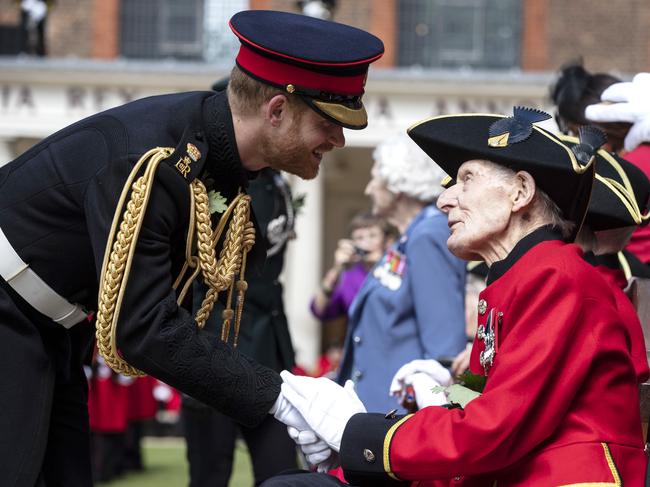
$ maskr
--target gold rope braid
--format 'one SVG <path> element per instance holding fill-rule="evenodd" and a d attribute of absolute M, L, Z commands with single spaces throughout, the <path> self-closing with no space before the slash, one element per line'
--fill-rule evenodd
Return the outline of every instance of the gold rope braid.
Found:
<path fill-rule="evenodd" d="M 191 184 L 190 199 L 190 224 L 188 230 L 185 265 L 174 283 L 174 289 L 178 288 L 186 271 L 191 268 L 195 269 L 178 294 L 177 303 L 181 302 L 200 271 L 209 289 L 195 318 L 199 327 L 203 327 L 221 291 L 229 289 L 228 305 L 224 312 L 224 324 L 222 330 L 222 340 L 226 329 L 225 341 L 233 314 L 230 304 L 236 277 L 239 272 L 238 290 L 248 288 L 244 277 L 247 252 L 252 248 L 255 240 L 254 226 L 250 221 L 250 196 L 239 193 L 221 217 L 216 229 L 212 229 L 206 188 L 200 180 L 194 179 Z M 109 234 L 101 275 L 96 334 L 99 352 L 114 371 L 128 376 L 139 376 L 144 374 L 121 358 L 117 349 L 116 328 L 136 245 L 149 199 L 156 170 L 159 164 L 173 153 L 172 148 L 155 148 L 144 154 L 134 167 L 125 184 L 120 197 Z M 214 249 L 232 215 L 218 262 Z M 235 345 L 237 340 L 241 311 L 239 303 L 243 306 L 244 294 L 240 291 L 235 324 Z M 191 255 L 195 233 L 198 241 L 196 247 L 199 256 Z M 132 182 L 146 163 L 144 174 Z M 130 190 L 130 199 L 122 211 Z"/>

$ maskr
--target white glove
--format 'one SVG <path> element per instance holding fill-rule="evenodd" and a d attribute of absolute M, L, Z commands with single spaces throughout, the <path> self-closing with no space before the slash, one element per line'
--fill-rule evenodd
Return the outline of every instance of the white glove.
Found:
<path fill-rule="evenodd" d="M 354 383 L 347 380 L 344 388 L 329 379 L 295 376 L 287 371 L 282 371 L 280 375 L 284 381 L 282 385 L 282 394 L 297 409 L 313 431 L 321 438 L 337 453 L 340 449 L 340 445 L 344 429 L 351 416 L 358 413 L 365 413 L 366 409 L 354 391 Z"/>
<path fill-rule="evenodd" d="M 271 414 L 278 420 L 289 427 L 292 427 L 299 431 L 310 430 L 309 426 L 301 414 L 285 396 L 281 389 L 281 391 L 269 412 Z"/>
<path fill-rule="evenodd" d="M 633 124 L 625 139 L 625 149 L 629 151 L 635 149 L 641 142 L 650 142 L 650 73 L 639 73 L 634 77 L 632 82 L 623 82 L 610 85 L 601 95 L 601 102 L 608 102 L 587 106 L 585 110 L 585 117 L 589 120 L 596 122 L 629 122 Z"/>
<path fill-rule="evenodd" d="M 415 394 L 415 399 L 419 410 L 429 406 L 440 406 L 447 403 L 447 398 L 444 392 L 440 392 L 436 393 L 432 392 L 433 388 L 440 386 L 440 384 L 426 373 L 422 372 L 418 372 L 406 377 L 404 381 L 406 385 L 412 386 Z"/>
<path fill-rule="evenodd" d="M 389 394 L 395 396 L 402 396 L 405 383 L 405 378 L 418 372 L 426 374 L 440 385 L 446 386 L 452 384 L 452 377 L 450 371 L 435 360 L 431 359 L 416 359 L 404 365 L 397 371 L 392 380 L 390 387 Z"/>
<path fill-rule="evenodd" d="M 308 463 L 313 466 L 317 466 L 317 471 L 324 473 L 338 466 L 339 462 L 337 453 L 333 451 L 325 441 L 321 439 L 311 430 L 300 431 L 293 427 L 289 426 L 288 431 L 289 436 L 293 439 L 300 448 Z"/>

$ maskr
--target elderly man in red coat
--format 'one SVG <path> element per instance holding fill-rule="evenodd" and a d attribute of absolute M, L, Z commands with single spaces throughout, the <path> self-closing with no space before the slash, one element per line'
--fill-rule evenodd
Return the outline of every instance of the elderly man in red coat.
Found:
<path fill-rule="evenodd" d="M 490 267 L 487 287 L 478 298 L 478 327 L 469 368 L 487 379 L 483 393 L 463 408 L 427 407 L 407 416 L 367 414 L 348 383 L 344 389 L 324 379 L 298 378 L 284 372 L 283 394 L 298 408 L 312 429 L 293 434 L 313 461 L 324 459 L 327 452 L 319 451 L 311 438 L 321 437 L 339 457 L 347 481 L 356 486 L 406 484 L 422 486 L 462 485 L 511 487 L 552 486 L 641 486 L 646 465 L 638 403 L 637 376 L 632 355 L 634 325 L 618 312 L 616 299 L 605 279 L 582 258 L 582 250 L 571 242 L 584 218 L 593 181 L 594 154 L 601 142 L 596 132 L 584 130 L 581 143 L 571 149 L 536 124 L 549 116 L 535 110 L 515 107 L 513 117 L 476 114 L 444 116 L 428 120 L 409 128 L 410 137 L 456 181 L 439 197 L 438 207 L 448 215 L 450 234 L 447 245 L 454 254 L 466 260 L 484 260 Z M 264 486 L 336 485 L 338 481 L 319 474 L 296 474 L 277 478 Z"/>

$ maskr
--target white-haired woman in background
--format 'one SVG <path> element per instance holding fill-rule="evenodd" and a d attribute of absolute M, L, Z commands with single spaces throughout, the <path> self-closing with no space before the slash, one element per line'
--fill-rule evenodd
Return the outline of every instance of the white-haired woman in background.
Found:
<path fill-rule="evenodd" d="M 438 360 L 454 356 L 464 349 L 466 340 L 465 334 L 464 305 L 465 264 L 450 253 L 446 245 L 449 233 L 446 217 L 435 206 L 437 198 L 443 190 L 440 183 L 446 174 L 405 134 L 385 140 L 373 153 L 375 163 L 365 192 L 372 200 L 374 214 L 385 218 L 399 230 L 400 236 L 370 273 L 350 308 L 348 330 L 338 379 L 341 384 L 350 378 L 355 382 L 357 393 L 369 411 L 385 412 L 396 407 L 395 399 L 388 394 L 391 379 L 400 366 L 414 359 L 431 358 Z"/>

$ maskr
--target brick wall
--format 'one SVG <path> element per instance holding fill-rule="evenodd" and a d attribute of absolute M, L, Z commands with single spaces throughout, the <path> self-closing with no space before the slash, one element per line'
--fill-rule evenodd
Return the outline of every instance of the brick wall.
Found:
<path fill-rule="evenodd" d="M 605 1 L 583 0 L 548 0 L 549 5 L 548 18 L 548 70 L 556 70 L 563 64 L 580 56 L 584 58 L 586 68 L 591 71 L 615 71 L 627 73 L 650 70 L 650 2 L 646 0 L 609 0 Z"/>
<path fill-rule="evenodd" d="M 48 17 L 47 34 L 50 55 L 54 57 L 61 57 L 74 56 L 84 58 L 91 57 L 92 39 L 93 0 L 57 0 Z"/>
<path fill-rule="evenodd" d="M 0 25 L 15 25 L 19 24 L 20 20 L 19 11 L 20 13 L 19 4 L 14 0 L 0 0 Z"/>
<path fill-rule="evenodd" d="M 50 55 L 57 57 L 75 56 L 80 57 L 90 57 L 92 22 L 93 0 L 57 0 L 49 10 L 46 28 L 46 45 Z M 20 25 L 20 12 L 19 3 L 14 0 L 0 0 L 0 25 Z"/>

